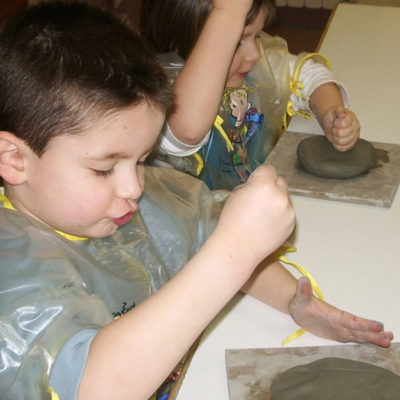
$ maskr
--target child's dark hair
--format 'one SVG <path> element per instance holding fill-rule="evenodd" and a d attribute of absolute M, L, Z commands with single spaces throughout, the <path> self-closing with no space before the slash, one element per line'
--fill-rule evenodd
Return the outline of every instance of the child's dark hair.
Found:
<path fill-rule="evenodd" d="M 140 29 L 142 34 L 152 46 L 154 50 L 160 53 L 177 52 L 183 59 L 187 59 L 197 40 L 205 23 L 206 19 L 212 8 L 212 0 L 142 0 L 140 22 Z M 252 7 L 247 15 L 246 24 L 247 25 L 253 22 L 262 7 L 266 7 L 267 13 L 266 27 L 275 17 L 276 8 L 274 0 L 254 0 Z"/>
<path fill-rule="evenodd" d="M 137 34 L 114 17 L 90 5 L 80 2 L 63 2 L 42 3 L 28 9 L 18 17 L 7 22 L 2 29 L 0 35 L 0 130 L 11 132 L 25 141 L 38 156 L 42 155 L 52 137 L 66 133 L 79 133 L 90 123 L 98 121 L 111 113 L 145 101 L 164 112 L 171 104 L 172 92 L 168 81 L 154 54 Z"/>

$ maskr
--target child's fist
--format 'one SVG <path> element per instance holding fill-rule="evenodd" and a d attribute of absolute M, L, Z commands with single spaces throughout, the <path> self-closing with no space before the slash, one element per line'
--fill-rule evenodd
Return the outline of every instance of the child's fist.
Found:
<path fill-rule="evenodd" d="M 221 214 L 217 229 L 222 235 L 222 240 L 243 255 L 254 258 L 255 262 L 259 262 L 274 251 L 286 240 L 293 230 L 295 225 L 295 213 L 289 197 L 286 182 L 276 174 L 275 169 L 271 166 L 261 166 L 253 172 L 246 183 L 235 188 L 229 197 Z"/>
<path fill-rule="evenodd" d="M 338 151 L 347 151 L 354 147 L 360 136 L 360 124 L 355 114 L 351 111 L 342 107 L 335 107 L 326 112 L 322 119 L 322 127 L 327 138 Z"/>

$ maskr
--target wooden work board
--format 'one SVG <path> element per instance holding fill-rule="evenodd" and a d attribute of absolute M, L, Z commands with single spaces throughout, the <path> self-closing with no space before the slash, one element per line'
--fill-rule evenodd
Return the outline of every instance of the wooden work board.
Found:
<path fill-rule="evenodd" d="M 286 370 L 297 365 L 307 364 L 326 357 L 335 357 L 364 362 L 385 368 L 400 375 L 400 344 L 392 344 L 390 348 L 383 348 L 369 344 L 356 344 L 352 345 L 344 345 L 322 346 L 255 349 L 228 349 L 225 353 L 225 358 L 230 400 L 271 400 L 271 387 L 273 380 Z"/>
<path fill-rule="evenodd" d="M 345 202 L 362 204 L 381 207 L 390 207 L 399 184 L 400 178 L 400 145 L 376 142 L 371 142 L 375 149 L 375 166 L 367 173 L 354 178 L 346 179 L 333 179 L 317 177 L 305 171 L 300 165 L 297 159 L 297 145 L 304 138 L 311 136 L 311 134 L 292 132 L 288 131 L 284 133 L 273 150 L 268 157 L 265 164 L 273 165 L 280 176 L 284 177 L 289 187 L 289 192 L 293 195 Z"/>

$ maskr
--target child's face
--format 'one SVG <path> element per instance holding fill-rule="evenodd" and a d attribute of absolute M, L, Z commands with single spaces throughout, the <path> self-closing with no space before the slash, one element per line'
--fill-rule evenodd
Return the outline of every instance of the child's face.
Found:
<path fill-rule="evenodd" d="M 226 87 L 240 87 L 242 86 L 247 75 L 252 69 L 254 65 L 260 56 L 259 49 L 259 44 L 260 46 L 258 35 L 264 26 L 266 18 L 266 11 L 265 7 L 262 7 L 255 20 L 250 24 L 245 27 L 239 44 L 233 58 L 227 80 Z"/>
<path fill-rule="evenodd" d="M 74 235 L 88 237 L 103 237 L 114 233 L 119 226 L 127 222 L 138 209 L 137 201 L 143 191 L 144 180 L 143 173 L 143 162 L 155 143 L 164 120 L 164 113 L 143 103 L 111 115 L 103 121 L 93 125 L 81 134 L 63 135 L 53 138 L 44 154 L 39 158 L 31 152 L 28 160 L 26 181 L 12 201 L 19 210 L 31 215 L 53 228 Z"/>

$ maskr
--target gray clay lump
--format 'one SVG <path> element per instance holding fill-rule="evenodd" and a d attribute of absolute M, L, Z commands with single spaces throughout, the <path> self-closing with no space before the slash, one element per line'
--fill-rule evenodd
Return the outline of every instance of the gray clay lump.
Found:
<path fill-rule="evenodd" d="M 337 151 L 324 135 L 314 135 L 300 141 L 297 150 L 297 155 L 300 165 L 308 172 L 319 177 L 335 179 L 348 179 L 365 173 L 374 166 L 375 158 L 375 153 L 374 148 L 370 142 L 363 139 L 359 139 L 355 146 L 350 150 L 343 152 Z"/>
<path fill-rule="evenodd" d="M 274 380 L 271 389 L 271 400 L 398 400 L 400 396 L 400 376 L 387 369 L 369 363 L 341 358 L 328 357 L 303 365 L 293 367 L 285 371 Z"/>

